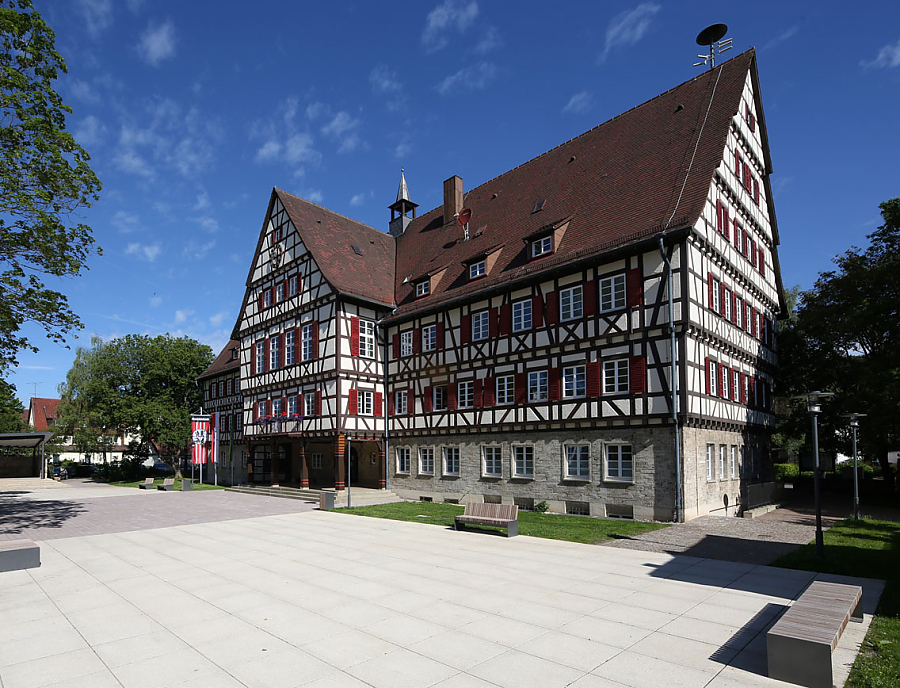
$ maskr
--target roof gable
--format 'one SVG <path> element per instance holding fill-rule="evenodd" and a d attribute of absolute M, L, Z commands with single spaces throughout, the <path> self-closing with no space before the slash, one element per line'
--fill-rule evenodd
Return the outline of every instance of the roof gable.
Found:
<path fill-rule="evenodd" d="M 232 339 L 225 346 L 213 362 L 197 379 L 202 379 L 220 373 L 239 369 L 240 365 L 240 360 L 239 355 L 233 355 L 233 352 L 239 352 L 240 348 L 240 341 Z"/>

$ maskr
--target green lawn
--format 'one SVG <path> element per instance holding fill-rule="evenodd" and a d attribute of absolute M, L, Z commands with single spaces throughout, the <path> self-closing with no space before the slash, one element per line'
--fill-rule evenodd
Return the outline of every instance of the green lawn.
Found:
<path fill-rule="evenodd" d="M 523 535 L 591 544 L 602 542 L 615 535 L 632 535 L 666 527 L 664 524 L 612 519 L 600 519 L 566 515 L 546 514 L 518 511 L 519 533 Z M 401 502 L 388 504 L 336 509 L 336 513 L 343 513 L 395 520 L 424 523 L 452 527 L 454 516 L 463 512 L 462 506 L 452 504 L 421 502 Z M 504 530 L 484 527 L 484 530 Z M 466 526 L 473 529 L 478 527 Z"/>
<path fill-rule="evenodd" d="M 143 484 L 144 480 L 131 481 L 116 481 L 107 483 L 110 485 L 137 488 L 139 484 Z M 225 489 L 225 486 L 216 486 L 204 483 L 202 484 L 195 482 L 193 486 L 193 490 L 210 490 Z M 179 492 L 182 488 L 182 479 L 176 477 L 174 485 L 174 490 Z M 164 479 L 160 478 L 156 478 L 154 484 L 157 485 L 161 485 Z"/>
<path fill-rule="evenodd" d="M 850 674 L 848 685 L 857 688 L 886 688 L 900 685 L 900 523 L 884 521 L 846 519 L 824 533 L 825 559 L 821 563 L 816 559 L 814 542 L 776 560 L 772 565 L 788 568 L 881 579 L 887 582 L 868 633 Z"/>

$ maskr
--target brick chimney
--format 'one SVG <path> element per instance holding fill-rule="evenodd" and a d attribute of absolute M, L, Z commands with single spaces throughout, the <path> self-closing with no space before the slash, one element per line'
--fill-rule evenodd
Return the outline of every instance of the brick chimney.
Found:
<path fill-rule="evenodd" d="M 455 175 L 444 182 L 444 193 L 443 216 L 445 226 L 455 221 L 455 216 L 463 209 L 463 180 L 458 176 Z"/>

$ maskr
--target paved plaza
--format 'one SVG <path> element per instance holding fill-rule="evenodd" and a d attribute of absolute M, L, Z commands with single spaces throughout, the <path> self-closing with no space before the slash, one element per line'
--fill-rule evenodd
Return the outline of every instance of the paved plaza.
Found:
<path fill-rule="evenodd" d="M 675 686 L 720 688 L 787 685 L 766 678 L 765 629 L 813 578 L 813 574 L 740 563 L 530 538 L 512 538 L 312 510 L 302 503 L 221 492 L 149 495 L 133 493 L 80 501 L 88 512 L 126 499 L 138 510 L 155 503 L 190 517 L 182 524 L 138 528 L 41 540 L 41 568 L 0 574 L 0 684 L 2 688 L 71 687 L 312 687 L 570 687 Z M 848 626 L 834 658 L 836 676 L 846 676 L 881 592 L 880 582 L 864 581 L 866 622 Z M 249 517 L 237 518 L 231 505 L 221 521 L 212 513 L 199 520 L 207 495 L 218 495 L 222 503 L 207 502 L 210 511 L 232 502 L 246 505 Z M 252 514 L 278 500 L 289 513 Z"/>

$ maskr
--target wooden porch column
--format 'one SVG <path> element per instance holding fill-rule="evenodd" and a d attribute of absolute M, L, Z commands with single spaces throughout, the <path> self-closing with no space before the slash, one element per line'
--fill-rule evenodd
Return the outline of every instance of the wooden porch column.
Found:
<path fill-rule="evenodd" d="M 305 452 L 305 443 L 300 442 L 299 445 L 300 469 L 300 482 L 302 488 L 309 488 L 309 477 L 307 460 Z"/>
<path fill-rule="evenodd" d="M 270 459 L 271 481 L 271 486 L 278 486 L 279 484 L 278 476 L 279 472 L 279 468 L 277 454 L 277 449 L 276 440 L 273 438 L 270 442 Z"/>
<path fill-rule="evenodd" d="M 346 464 L 346 439 L 344 434 L 339 434 L 335 440 L 334 460 L 335 462 L 334 470 L 335 478 L 335 490 L 344 490 L 346 483 L 345 475 L 346 471 L 345 462 Z"/>
<path fill-rule="evenodd" d="M 378 489 L 386 489 L 385 470 L 385 462 L 386 458 L 384 442 L 377 442 L 379 452 L 378 455 Z"/>

